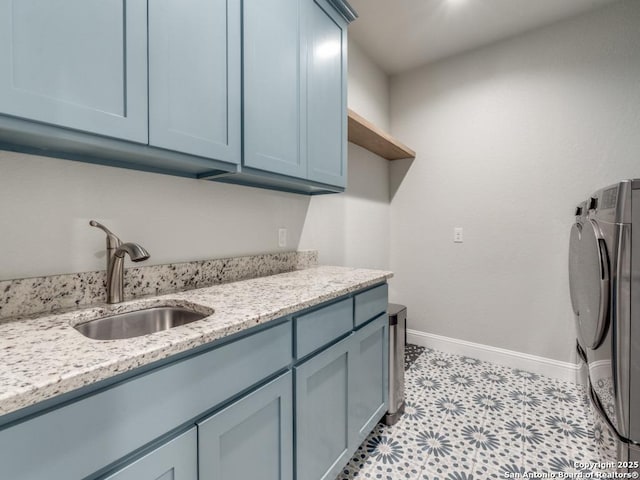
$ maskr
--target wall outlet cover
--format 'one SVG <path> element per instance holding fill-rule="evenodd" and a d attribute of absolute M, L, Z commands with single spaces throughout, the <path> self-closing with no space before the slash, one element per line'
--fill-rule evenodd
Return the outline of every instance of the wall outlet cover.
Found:
<path fill-rule="evenodd" d="M 278 231 L 278 246 L 281 248 L 286 248 L 287 244 L 287 229 L 285 228 L 280 228 Z"/>

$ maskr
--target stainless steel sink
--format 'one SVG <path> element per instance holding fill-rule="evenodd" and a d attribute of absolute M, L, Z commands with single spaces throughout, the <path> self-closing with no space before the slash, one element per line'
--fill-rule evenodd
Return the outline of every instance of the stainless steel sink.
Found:
<path fill-rule="evenodd" d="M 100 318 L 77 325 L 73 327 L 88 338 L 99 340 L 125 339 L 140 336 L 165 330 L 190 323 L 208 316 L 182 307 L 168 307 L 164 306 L 144 309 Z"/>

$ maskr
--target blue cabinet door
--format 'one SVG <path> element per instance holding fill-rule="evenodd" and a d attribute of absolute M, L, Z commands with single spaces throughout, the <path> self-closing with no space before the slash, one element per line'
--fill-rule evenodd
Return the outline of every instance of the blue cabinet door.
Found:
<path fill-rule="evenodd" d="M 147 118 L 147 0 L 4 0 L 0 1 L 0 113 L 11 116 L 147 144 L 148 139 Z"/>
<path fill-rule="evenodd" d="M 292 395 L 292 373 L 288 372 L 198 424 L 199 480 L 249 479 L 272 480 L 293 480 L 293 418 Z"/>
<path fill-rule="evenodd" d="M 304 148 L 308 167 L 308 178 L 314 181 L 342 187 L 346 187 L 347 153 L 347 88 L 346 81 L 347 23 L 325 0 L 305 0 L 304 5 L 303 40 L 306 52 L 306 125 L 306 131 Z"/>
<path fill-rule="evenodd" d="M 269 2 L 258 0 L 245 0 L 243 7 L 244 121 L 244 166 L 339 187 L 346 187 L 347 112 L 346 107 L 346 79 L 347 23 L 326 0 L 276 0 Z"/>
<path fill-rule="evenodd" d="M 243 89 L 244 166 L 294 177 L 306 178 L 306 160 L 300 153 L 301 98 L 300 45 L 299 28 L 300 0 L 243 0 Z"/>
<path fill-rule="evenodd" d="M 153 0 L 149 5 L 149 140 L 150 145 L 209 158 L 235 163 L 240 163 L 241 147 L 240 131 L 241 127 L 241 3 L 237 1 L 219 0 Z"/>
<path fill-rule="evenodd" d="M 113 474 L 107 476 L 104 480 L 198 480 L 197 471 L 197 434 L 195 426 L 187 432 L 168 442 Z"/>
<path fill-rule="evenodd" d="M 355 451 L 377 424 L 387 410 L 388 400 L 388 318 L 385 312 L 375 320 L 365 326 L 354 334 L 353 377 L 353 391 L 349 401 L 351 434 L 351 449 Z"/>
<path fill-rule="evenodd" d="M 315 480 L 334 479 L 351 455 L 349 437 L 350 433 L 348 405 L 352 387 L 352 344 L 353 334 L 295 368 L 296 382 L 296 480 Z"/>

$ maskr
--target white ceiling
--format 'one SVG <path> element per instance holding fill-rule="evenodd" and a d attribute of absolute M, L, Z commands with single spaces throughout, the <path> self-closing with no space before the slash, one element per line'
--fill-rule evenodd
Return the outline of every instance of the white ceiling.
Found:
<path fill-rule="evenodd" d="M 360 16 L 349 28 L 349 34 L 387 74 L 394 74 L 468 50 L 599 7 L 617 0 L 349 0 Z"/>

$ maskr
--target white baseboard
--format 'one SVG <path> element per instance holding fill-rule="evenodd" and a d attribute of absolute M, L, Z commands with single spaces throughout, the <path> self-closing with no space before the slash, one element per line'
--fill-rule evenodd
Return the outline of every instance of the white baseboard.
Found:
<path fill-rule="evenodd" d="M 505 366 L 524 370 L 561 380 L 576 383 L 582 383 L 580 372 L 580 365 L 499 348 L 414 330 L 407 328 L 407 342 L 417 345 L 431 348 L 448 353 L 467 356 Z"/>

